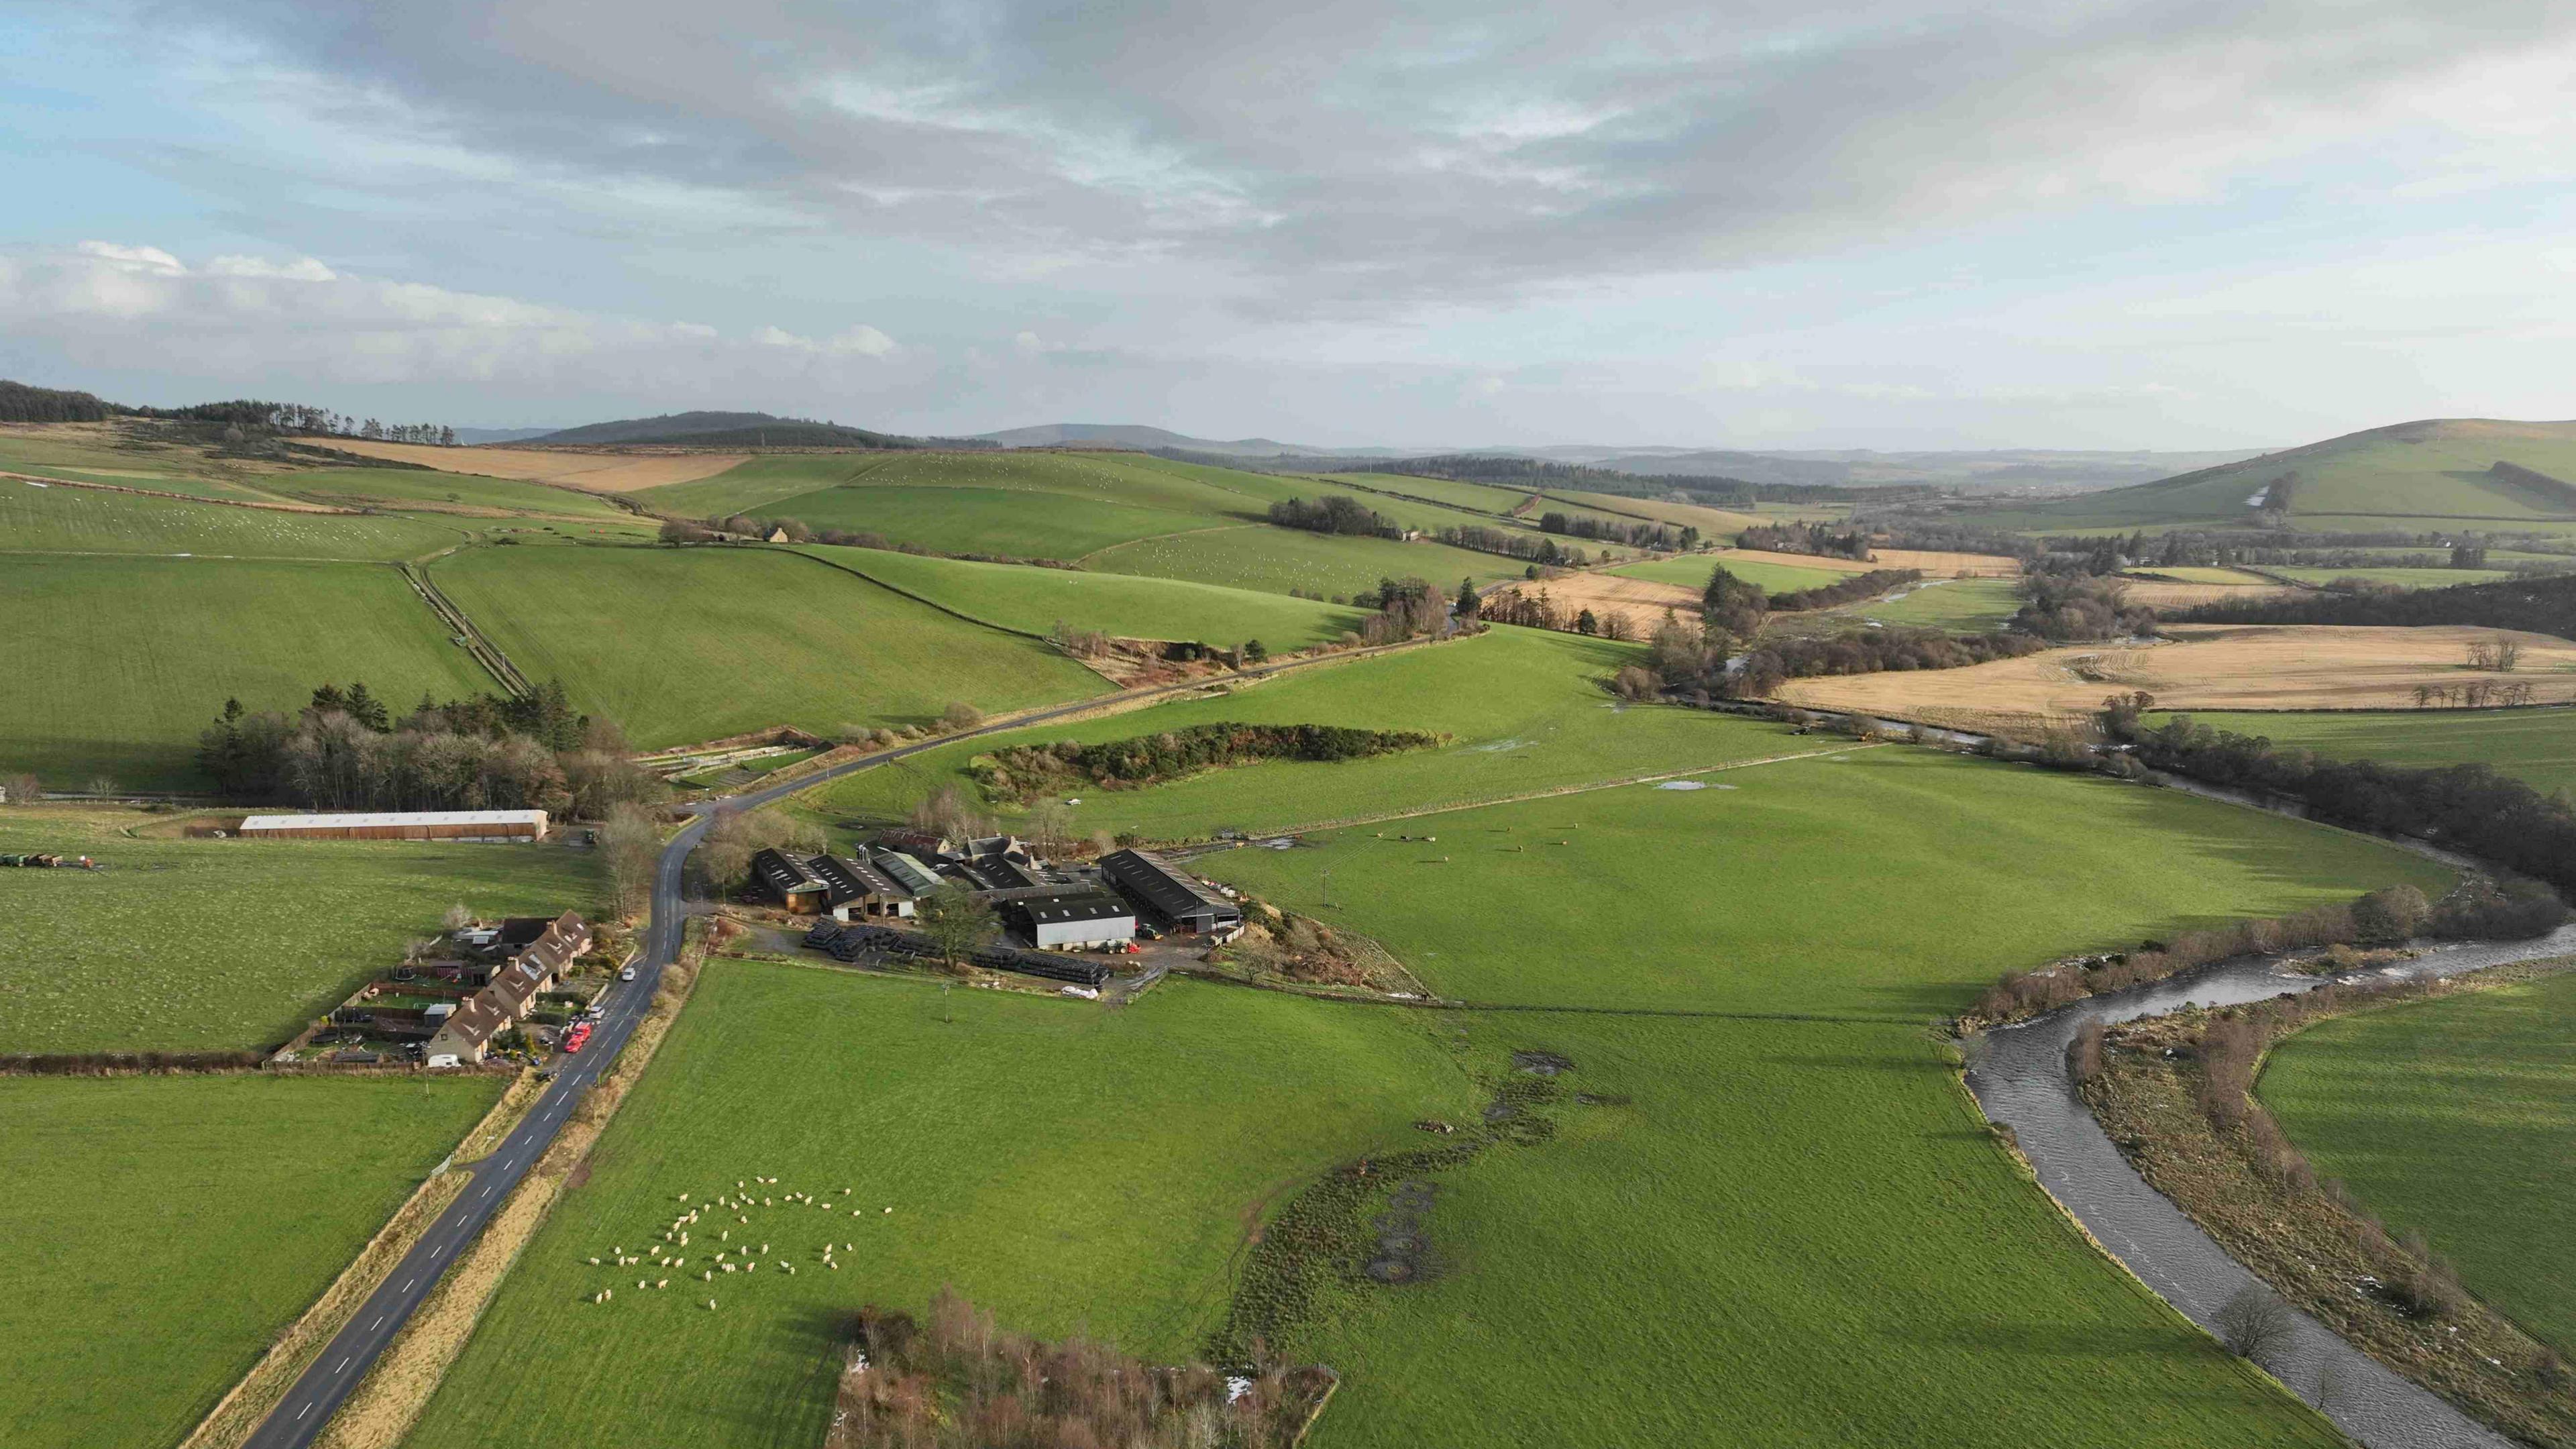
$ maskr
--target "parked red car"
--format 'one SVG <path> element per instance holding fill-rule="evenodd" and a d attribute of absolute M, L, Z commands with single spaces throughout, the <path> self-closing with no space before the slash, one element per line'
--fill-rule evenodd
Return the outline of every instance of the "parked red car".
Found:
<path fill-rule="evenodd" d="M 592 1025 L 586 1021 L 574 1026 L 564 1038 L 561 1050 L 567 1054 L 578 1053 L 586 1042 L 592 1031 Z"/>

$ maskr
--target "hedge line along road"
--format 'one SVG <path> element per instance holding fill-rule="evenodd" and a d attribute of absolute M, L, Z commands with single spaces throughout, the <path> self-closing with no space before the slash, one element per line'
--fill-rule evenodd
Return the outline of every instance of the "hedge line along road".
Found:
<path fill-rule="evenodd" d="M 779 785 L 687 807 L 693 817 L 669 842 L 657 861 L 644 949 L 635 961 L 637 980 L 613 985 L 603 998 L 605 1012 L 584 1053 L 568 1059 L 503 1143 L 474 1169 L 467 1187 L 395 1267 L 245 1442 L 245 1449 L 301 1449 L 311 1443 L 451 1265 L 467 1248 L 555 1138 L 568 1114 L 624 1049 L 652 1002 L 665 969 L 677 957 L 685 919 L 682 889 L 684 864 L 719 810 L 756 808 L 831 780 L 965 739 L 1200 689 L 1225 679 L 1256 679 L 1320 663 L 1354 659 L 1414 646 L 1399 644 L 1268 665 L 1228 675 L 1121 692 L 1000 718 L 986 725 L 857 758 Z"/>

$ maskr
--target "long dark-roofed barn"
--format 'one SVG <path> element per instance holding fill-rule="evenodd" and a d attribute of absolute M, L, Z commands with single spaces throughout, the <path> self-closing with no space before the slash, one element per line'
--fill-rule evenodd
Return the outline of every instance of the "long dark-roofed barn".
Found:
<path fill-rule="evenodd" d="M 1145 910 L 1149 918 L 1185 933 L 1216 934 L 1239 930 L 1243 921 L 1240 907 L 1210 886 L 1153 853 L 1126 848 L 1102 857 L 1100 867 L 1104 881 Z"/>

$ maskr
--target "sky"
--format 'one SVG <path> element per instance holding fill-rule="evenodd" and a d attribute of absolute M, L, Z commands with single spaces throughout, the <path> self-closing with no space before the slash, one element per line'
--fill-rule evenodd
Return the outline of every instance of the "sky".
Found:
<path fill-rule="evenodd" d="M 463 427 L 560 425 L 697 408 L 752 409 L 934 436 L 1059 421 L 1148 423 L 1208 438 L 1419 447 L 1592 443 L 1758 448 L 2219 448 L 2276 446 L 2422 416 L 2576 416 L 2576 7 L 2513 0 L 1932 4 L 1763 0 L 1489 4 L 827 4 L 821 0 L 0 3 L 0 375 L 147 404 L 250 395 Z"/>

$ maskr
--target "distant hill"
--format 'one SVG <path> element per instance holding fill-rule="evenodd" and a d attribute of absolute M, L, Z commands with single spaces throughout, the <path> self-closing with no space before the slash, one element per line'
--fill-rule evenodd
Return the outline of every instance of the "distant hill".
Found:
<path fill-rule="evenodd" d="M 762 447 L 911 448 L 924 446 L 923 441 L 815 420 L 785 418 L 758 412 L 694 412 L 598 423 L 540 434 L 521 441 L 558 445 L 676 445 L 698 447 Z"/>
<path fill-rule="evenodd" d="M 497 429 L 460 427 L 455 430 L 457 440 L 462 446 L 504 444 L 527 441 L 545 436 L 561 430 L 553 427 L 537 427 Z"/>
<path fill-rule="evenodd" d="M 1217 440 L 1194 437 L 1156 427 L 1139 425 L 1059 423 L 1017 428 L 979 435 L 975 440 L 1013 448 L 1081 446 L 1127 449 L 1142 451 L 1171 450 L 1244 458 L 1266 458 L 1288 455 L 1328 457 L 1365 457 L 1396 456 L 1396 450 L 1381 448 L 1332 449 L 1290 444 L 1264 438 Z"/>
<path fill-rule="evenodd" d="M 2194 526 L 2291 526 L 2306 530 L 2353 533 L 2448 530 L 2510 532 L 2518 526 L 2563 533 L 2576 521 L 2576 467 L 2576 422 L 2530 422 L 2484 419 L 2432 419 L 2371 429 L 2127 487 L 2023 510 L 2015 519 L 2018 526 L 2116 531 Z"/>

